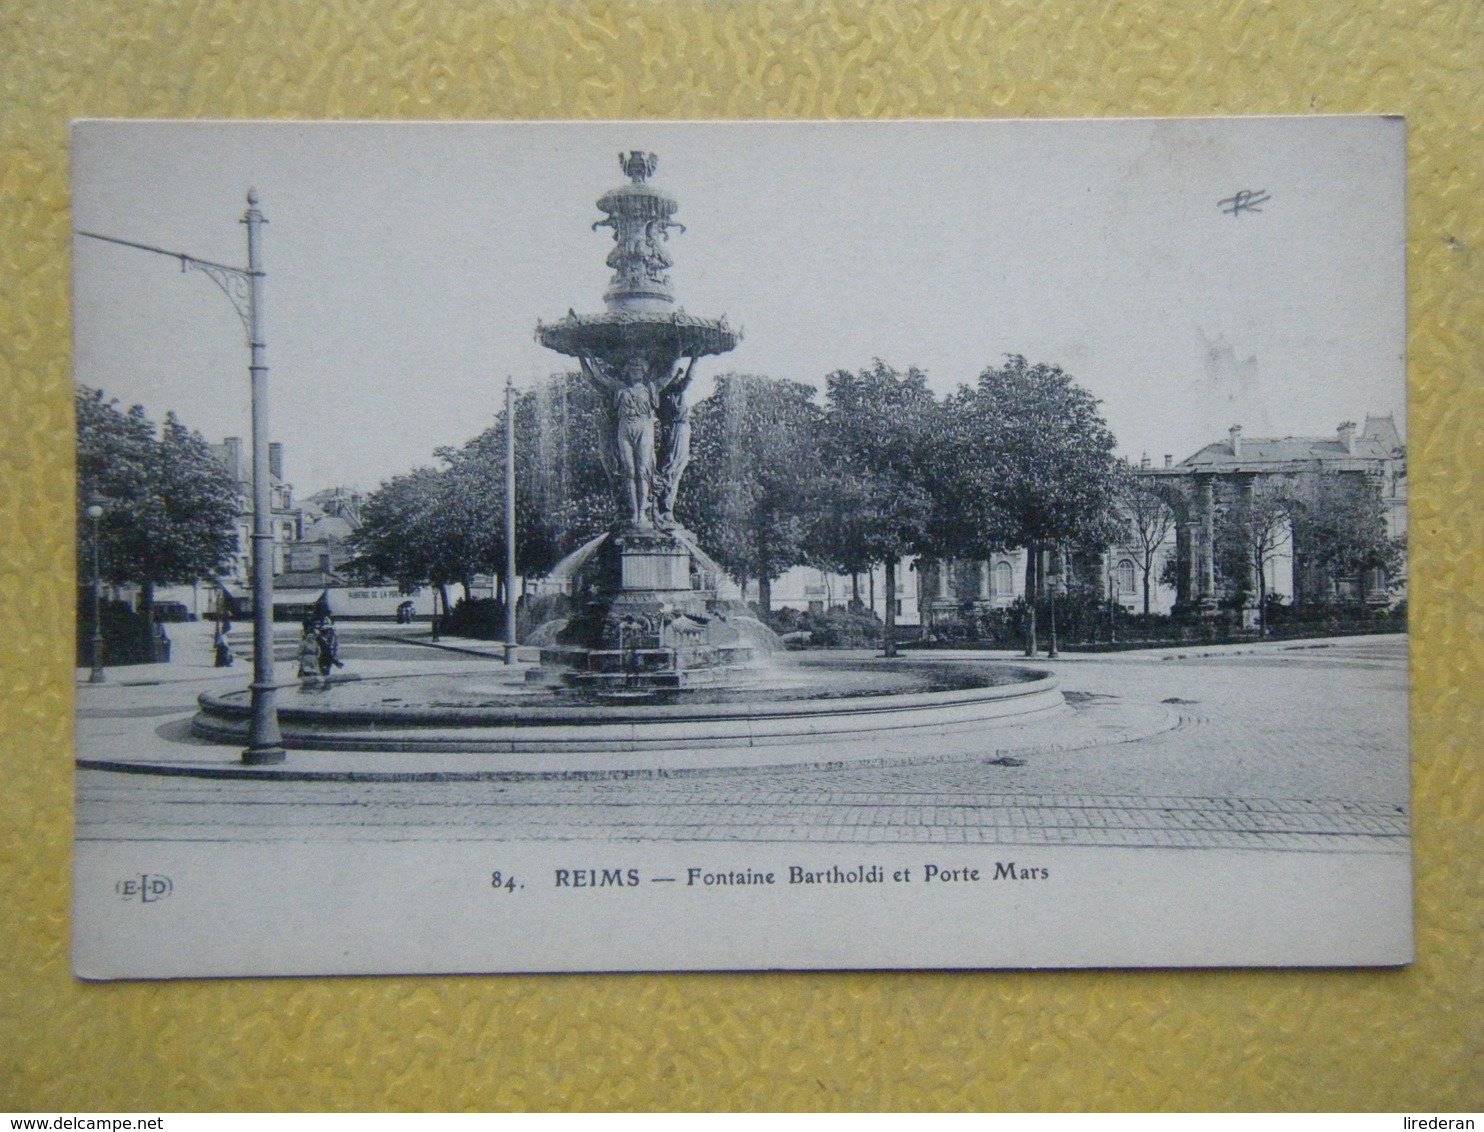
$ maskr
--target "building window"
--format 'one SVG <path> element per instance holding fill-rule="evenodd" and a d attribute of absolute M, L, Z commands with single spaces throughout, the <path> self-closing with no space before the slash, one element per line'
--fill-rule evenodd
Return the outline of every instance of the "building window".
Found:
<path fill-rule="evenodd" d="M 1131 559 L 1123 559 L 1118 562 L 1116 570 L 1116 583 L 1119 591 L 1125 593 L 1132 593 L 1135 589 L 1136 566 Z"/>
<path fill-rule="evenodd" d="M 1009 562 L 1001 561 L 995 565 L 993 577 L 993 590 L 994 596 L 1002 598 L 1010 597 L 1013 593 L 1013 571 Z"/>

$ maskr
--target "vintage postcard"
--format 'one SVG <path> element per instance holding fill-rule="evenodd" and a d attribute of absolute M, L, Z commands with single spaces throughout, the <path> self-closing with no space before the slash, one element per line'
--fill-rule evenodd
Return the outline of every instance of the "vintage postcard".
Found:
<path fill-rule="evenodd" d="M 82 978 L 610 970 L 1407 964 L 1412 956 L 1408 721 L 1403 121 L 1394 117 L 1090 121 L 419 123 L 80 121 L 73 130 L 78 624 L 74 966 Z"/>

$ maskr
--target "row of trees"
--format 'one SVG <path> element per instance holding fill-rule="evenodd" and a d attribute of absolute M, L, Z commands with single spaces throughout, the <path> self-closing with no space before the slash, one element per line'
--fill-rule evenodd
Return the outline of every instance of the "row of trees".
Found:
<path fill-rule="evenodd" d="M 757 580 L 765 612 L 771 582 L 792 566 L 805 564 L 853 575 L 884 564 L 888 622 L 895 615 L 895 564 L 904 555 L 979 557 L 1014 547 L 1105 543 L 1117 535 L 1122 466 L 1113 456 L 1114 441 L 1092 397 L 1059 368 L 1012 356 L 946 398 L 936 398 L 919 369 L 897 370 L 880 361 L 860 372 L 838 371 L 826 377 L 822 404 L 812 386 L 747 374 L 723 374 L 713 394 L 692 408 L 692 462 L 682 486 L 676 515 L 738 581 Z M 439 464 L 388 481 L 366 501 L 354 569 L 411 587 L 427 584 L 443 589 L 497 569 L 503 560 L 503 417 L 463 447 L 438 451 Z M 517 399 L 517 569 L 537 575 L 608 526 L 617 512 L 598 450 L 604 410 L 587 384 L 571 373 Z"/>
<path fill-rule="evenodd" d="M 941 401 L 934 396 L 920 370 L 897 371 L 878 361 L 868 370 L 828 374 L 822 408 L 815 408 L 809 387 L 733 375 L 719 380 L 717 393 L 697 408 L 696 420 L 720 449 L 704 466 L 682 512 L 722 553 L 719 559 L 737 576 L 758 579 L 762 608 L 769 606 L 768 582 L 793 565 L 808 564 L 854 577 L 878 564 L 884 565 L 888 652 L 892 648 L 897 562 L 902 556 L 976 558 L 1012 548 L 1060 543 L 1093 545 L 1116 535 L 1123 466 L 1113 458 L 1114 439 L 1097 411 L 1097 402 L 1061 370 L 1013 356 Z M 740 431 L 732 421 L 739 416 L 751 427 Z"/>
<path fill-rule="evenodd" d="M 506 420 L 503 410 L 492 426 L 460 447 L 442 447 L 434 453 L 440 465 L 420 468 L 385 482 L 364 501 L 355 540 L 356 556 L 345 569 L 366 580 L 393 580 L 407 593 L 428 584 L 438 592 L 445 612 L 449 607 L 449 586 L 461 585 L 467 596 L 475 574 L 500 573 L 505 559 L 504 517 Z M 592 387 L 574 372 L 516 398 L 517 570 L 524 575 L 545 574 L 565 555 L 610 525 L 617 512 L 600 451 L 605 410 Z"/>
<path fill-rule="evenodd" d="M 747 374 L 722 374 L 713 394 L 692 409 L 693 457 L 676 513 L 735 579 L 758 581 L 762 607 L 770 605 L 770 582 L 801 563 L 852 576 L 885 565 L 888 621 L 895 615 L 895 563 L 905 555 L 977 559 L 1016 547 L 1098 551 L 1112 543 L 1133 548 L 1143 574 L 1146 613 L 1152 576 L 1175 517 L 1168 504 L 1112 457 L 1114 441 L 1091 396 L 1061 370 L 1013 355 L 945 398 L 935 397 L 921 371 L 885 365 L 827 375 L 822 402 L 812 386 Z M 138 585 L 147 619 L 158 585 L 190 583 L 223 570 L 236 550 L 235 521 L 242 507 L 239 485 L 200 436 L 169 413 L 162 426 L 84 386 L 76 392 L 79 578 L 89 577 L 94 534 L 103 582 Z M 461 447 L 437 450 L 439 463 L 387 481 L 365 502 L 353 571 L 412 590 L 428 584 L 446 590 L 503 564 L 504 417 Z M 1217 526 L 1218 565 L 1230 592 L 1266 607 L 1265 568 L 1291 537 L 1302 598 L 1315 598 L 1331 580 L 1376 569 L 1399 575 L 1403 546 L 1387 538 L 1377 484 L 1366 477 L 1313 474 L 1265 478 L 1223 500 Z M 589 384 L 570 373 L 517 398 L 517 569 L 539 575 L 610 524 L 618 511 L 599 450 L 606 411 Z M 1033 573 L 1042 556 L 1031 552 L 1030 593 L 1042 589 Z M 101 522 L 85 517 L 91 503 L 103 506 Z"/>
<path fill-rule="evenodd" d="M 110 585 L 138 584 L 146 639 L 154 645 L 153 606 L 156 586 L 189 583 L 212 576 L 228 564 L 236 550 L 236 518 L 242 505 L 239 485 L 198 433 L 191 431 L 170 412 L 161 427 L 150 421 L 140 405 L 124 409 L 100 391 L 82 386 L 76 391 L 78 579 L 91 577 L 93 540 L 96 536 L 100 579 Z M 101 506 L 103 515 L 96 521 L 87 517 L 88 506 Z"/>

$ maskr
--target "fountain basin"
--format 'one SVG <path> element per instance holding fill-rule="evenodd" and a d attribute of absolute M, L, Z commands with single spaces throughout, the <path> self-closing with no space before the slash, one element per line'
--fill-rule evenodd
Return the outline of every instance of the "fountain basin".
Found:
<path fill-rule="evenodd" d="M 813 660 L 766 670 L 747 686 L 661 691 L 634 697 L 525 685 L 520 669 L 451 675 L 372 678 L 322 688 L 284 689 L 278 714 L 285 746 L 293 749 L 355 751 L 538 753 L 675 750 L 757 746 L 852 739 L 911 730 L 978 729 L 1039 719 L 1066 710 L 1057 677 L 1044 671 L 996 663 Z M 203 695 L 192 729 L 199 737 L 239 744 L 247 735 L 251 704 L 245 691 Z"/>
<path fill-rule="evenodd" d="M 734 349 L 741 335 L 723 319 L 706 319 L 676 311 L 613 311 L 589 315 L 572 314 L 554 323 L 538 323 L 536 338 L 543 346 L 571 357 L 602 357 L 635 350 L 672 359 L 723 354 Z"/>

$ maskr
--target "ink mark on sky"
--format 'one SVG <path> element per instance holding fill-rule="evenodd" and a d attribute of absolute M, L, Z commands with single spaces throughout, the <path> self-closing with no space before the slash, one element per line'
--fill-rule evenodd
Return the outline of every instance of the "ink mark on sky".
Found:
<path fill-rule="evenodd" d="M 1218 207 L 1224 212 L 1235 217 L 1244 212 L 1262 212 L 1261 204 L 1271 199 L 1266 190 L 1241 190 L 1233 196 L 1222 200 L 1218 202 Z"/>

